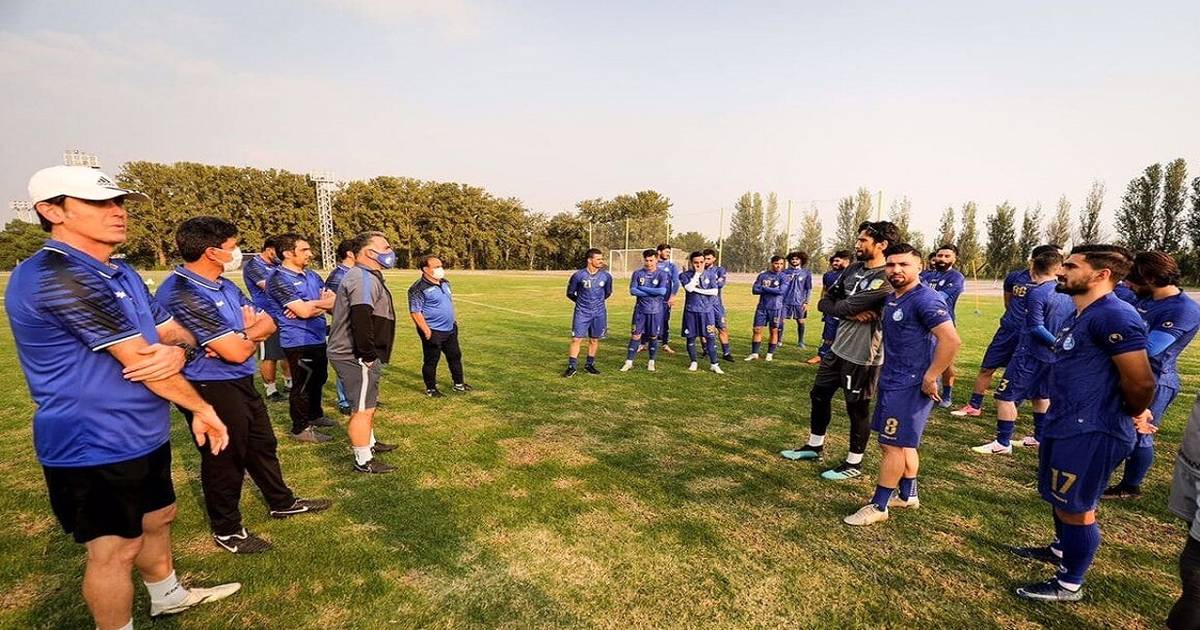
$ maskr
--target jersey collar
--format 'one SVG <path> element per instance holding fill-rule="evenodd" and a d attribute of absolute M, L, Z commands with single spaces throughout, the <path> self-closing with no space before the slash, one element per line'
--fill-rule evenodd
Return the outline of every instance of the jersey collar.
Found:
<path fill-rule="evenodd" d="M 49 239 L 44 244 L 42 249 L 56 252 L 65 255 L 82 264 L 105 278 L 114 278 L 122 275 L 122 266 L 115 264 L 107 264 L 97 260 L 93 257 L 63 242 L 53 239 Z"/>
<path fill-rule="evenodd" d="M 223 278 L 219 277 L 215 283 L 212 281 L 189 270 L 182 265 L 178 265 L 174 270 L 174 274 L 184 278 L 189 281 L 204 288 L 215 291 L 221 290 Z"/>

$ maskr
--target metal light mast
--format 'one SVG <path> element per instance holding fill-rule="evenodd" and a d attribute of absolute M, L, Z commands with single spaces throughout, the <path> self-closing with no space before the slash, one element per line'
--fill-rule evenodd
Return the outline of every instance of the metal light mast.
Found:
<path fill-rule="evenodd" d="M 9 206 L 16 218 L 22 221 L 32 223 L 34 222 L 33 215 L 33 204 L 29 201 L 10 201 Z"/>
<path fill-rule="evenodd" d="M 332 172 L 314 172 L 309 174 L 310 179 L 315 182 L 317 199 L 318 221 L 320 233 L 322 262 L 325 269 L 331 269 L 336 262 L 334 258 L 333 226 L 332 213 L 332 198 L 340 186 Z"/>
<path fill-rule="evenodd" d="M 70 149 L 63 152 L 64 164 L 70 166 L 85 166 L 97 169 L 101 168 L 98 155 L 88 153 L 78 149 Z"/>

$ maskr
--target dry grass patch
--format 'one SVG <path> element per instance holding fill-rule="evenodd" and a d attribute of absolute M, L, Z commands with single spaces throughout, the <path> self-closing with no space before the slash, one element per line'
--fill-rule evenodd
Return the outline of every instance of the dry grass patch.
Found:
<path fill-rule="evenodd" d="M 548 424 L 536 426 L 533 437 L 510 438 L 499 440 L 498 444 L 505 450 L 505 464 L 518 468 L 535 466 L 544 462 L 550 462 L 569 467 L 580 467 L 595 463 L 596 459 L 585 450 L 594 441 L 579 428 L 560 425 Z"/>

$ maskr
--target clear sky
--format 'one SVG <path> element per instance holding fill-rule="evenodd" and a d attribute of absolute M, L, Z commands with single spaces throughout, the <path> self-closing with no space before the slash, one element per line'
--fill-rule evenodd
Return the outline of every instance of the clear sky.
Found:
<path fill-rule="evenodd" d="M 911 197 L 918 227 L 932 232 L 942 208 L 975 199 L 981 219 L 999 202 L 1050 207 L 1065 193 L 1078 208 L 1093 178 L 1107 182 L 1110 213 L 1129 179 L 1150 163 L 1185 157 L 1193 176 L 1200 173 L 1200 5 L 1196 2 L 665 2 L 489 2 L 469 0 L 210 0 L 190 2 L 0 0 L 0 201 L 26 199 L 25 182 L 34 169 L 60 162 L 63 148 L 97 152 L 109 172 L 126 160 L 184 161 L 330 171 L 345 179 L 387 174 L 472 183 L 546 213 L 570 208 L 581 199 L 654 188 L 673 199 L 676 228 L 717 232 L 717 212 L 746 190 L 773 191 L 805 208 L 815 201 L 832 232 L 833 200 L 862 186 L 883 191 L 885 206 L 901 194 Z"/>

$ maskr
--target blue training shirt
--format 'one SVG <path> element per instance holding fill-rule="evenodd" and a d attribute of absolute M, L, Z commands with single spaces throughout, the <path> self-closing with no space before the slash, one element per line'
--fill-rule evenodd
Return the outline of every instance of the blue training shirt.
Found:
<path fill-rule="evenodd" d="M 944 271 L 934 269 L 920 273 L 921 282 L 935 291 L 941 294 L 953 319 L 955 315 L 957 301 L 965 288 L 965 277 L 958 269 L 950 268 Z"/>
<path fill-rule="evenodd" d="M 567 297 L 575 303 L 575 312 L 579 314 L 594 315 L 605 312 L 605 301 L 612 295 L 613 287 L 613 278 L 607 270 L 603 269 L 598 270 L 595 274 L 590 274 L 586 268 L 577 271 L 570 277 L 566 292 Z"/>
<path fill-rule="evenodd" d="M 796 268 L 786 267 L 782 273 L 785 277 L 785 291 L 782 302 L 786 306 L 800 306 L 808 303 L 812 289 L 812 273 L 808 268 L 802 267 Z"/>
<path fill-rule="evenodd" d="M 1055 346 L 1056 361 L 1049 372 L 1048 389 L 1051 404 L 1046 416 L 1044 432 L 1046 437 L 1061 439 L 1094 432 L 1104 433 L 1130 445 L 1136 439 L 1131 417 L 1124 412 L 1119 373 L 1111 357 L 1147 348 L 1146 326 L 1134 307 L 1110 293 L 1092 303 L 1080 313 L 1072 313 L 1060 328 Z"/>
<path fill-rule="evenodd" d="M 1005 293 L 1011 295 L 1005 311 L 1000 320 L 1000 327 L 1012 330 L 1017 330 L 1024 326 L 1026 313 L 1025 306 L 1025 299 L 1029 290 L 1036 286 L 1032 279 L 1028 269 L 1011 272 L 1006 278 L 1003 285 Z"/>
<path fill-rule="evenodd" d="M 1036 328 L 1041 327 L 1052 336 L 1056 334 L 1074 311 L 1074 304 L 1070 297 L 1056 290 L 1057 281 L 1051 280 L 1037 285 L 1027 293 L 1025 299 L 1026 321 L 1022 329 L 1017 352 L 1026 352 L 1034 358 L 1044 363 L 1051 363 L 1055 362 L 1054 342 L 1049 339 L 1041 339 Z"/>
<path fill-rule="evenodd" d="M 654 271 L 647 271 L 643 268 L 634 271 L 631 278 L 630 293 L 636 297 L 635 313 L 652 314 L 661 313 L 664 307 L 666 297 L 670 295 L 673 282 L 669 271 L 660 266 Z"/>
<path fill-rule="evenodd" d="M 1177 358 L 1192 340 L 1200 327 L 1200 306 L 1183 291 L 1177 295 L 1159 300 L 1148 298 L 1138 302 L 1137 309 L 1147 326 L 1148 335 L 1167 334 L 1176 340 L 1156 355 L 1150 357 L 1150 363 L 1159 384 L 1180 389 L 1180 380 L 1176 367 Z"/>
<path fill-rule="evenodd" d="M 659 259 L 658 268 L 667 272 L 671 281 L 670 290 L 667 297 L 675 295 L 679 290 L 681 285 L 679 283 L 680 269 L 678 265 L 671 260 L 663 260 Z"/>
<path fill-rule="evenodd" d="M 935 345 L 935 338 L 931 331 L 937 326 L 952 320 L 943 297 L 937 292 L 922 284 L 918 284 L 901 296 L 890 295 L 884 306 L 881 317 L 883 332 L 884 358 L 879 377 L 879 389 L 892 390 L 920 387 L 925 373 L 931 364 Z"/>
<path fill-rule="evenodd" d="M 831 269 L 823 274 L 822 279 L 822 285 L 824 290 L 827 290 L 831 287 L 836 284 L 838 280 L 841 276 L 844 270 L 833 270 Z M 838 318 L 822 314 L 822 321 L 837 321 Z"/>
<path fill-rule="evenodd" d="M 330 273 L 325 282 L 325 288 L 330 291 L 336 293 L 343 279 L 350 268 L 339 263 Z"/>
<path fill-rule="evenodd" d="M 214 282 L 179 265 L 161 284 L 156 294 L 158 302 L 171 313 L 179 323 L 193 335 L 201 347 L 223 337 L 244 332 L 244 319 L 241 308 L 251 303 L 234 283 L 224 278 L 219 278 Z M 253 356 L 241 363 L 230 363 L 218 357 L 209 357 L 202 353 L 184 367 L 183 374 L 189 381 L 220 381 L 238 379 L 255 374 L 256 361 Z"/>
<path fill-rule="evenodd" d="M 718 296 L 714 295 L 707 295 L 691 292 L 686 292 L 685 299 L 685 312 L 711 312 L 717 302 Z M 717 279 L 712 269 L 706 269 L 700 273 L 699 288 L 706 289 L 717 289 Z M 697 272 L 690 269 L 680 273 L 680 287 L 689 284 Z"/>
<path fill-rule="evenodd" d="M 278 311 L 281 315 L 276 318 L 280 339 L 280 343 L 283 348 L 292 348 L 326 344 L 327 323 L 323 313 L 307 319 L 298 317 L 290 318 L 282 315 L 287 305 L 299 301 L 310 301 L 320 299 L 324 284 L 321 278 L 311 269 L 298 273 L 280 265 L 269 277 L 267 286 L 268 292 Z"/>
<path fill-rule="evenodd" d="M 752 293 L 759 296 L 758 308 L 770 311 L 775 311 L 783 308 L 787 278 L 784 272 L 765 271 L 758 275 L 752 287 Z"/>
<path fill-rule="evenodd" d="M 1136 306 L 1139 301 L 1139 299 L 1134 291 L 1123 282 L 1117 284 L 1113 292 L 1121 300 Z"/>
<path fill-rule="evenodd" d="M 106 264 L 60 241 L 48 240 L 43 248 L 14 269 L 5 292 L 5 306 L 16 345 L 17 355 L 37 410 L 33 419 L 33 439 L 39 463 L 51 467 L 84 467 L 114 463 L 142 457 L 169 441 L 169 404 L 142 384 L 124 379 L 122 364 L 105 349 L 117 343 L 141 336 L 149 344 L 159 343 L 157 327 L 170 321 L 171 315 L 157 303 L 138 274 L 120 260 Z"/>
<path fill-rule="evenodd" d="M 258 282 L 265 283 L 278 266 L 268 263 L 259 256 L 255 256 L 243 262 L 243 280 L 252 301 L 256 307 L 269 313 L 276 319 L 283 315 L 278 311 L 278 307 L 268 294 L 265 288 L 260 288 Z"/>
<path fill-rule="evenodd" d="M 449 281 L 444 279 L 437 283 L 431 282 L 422 275 L 408 290 L 409 313 L 421 313 L 430 329 L 434 331 L 447 332 L 452 331 L 456 325 L 456 315 L 452 299 L 452 293 Z"/>

